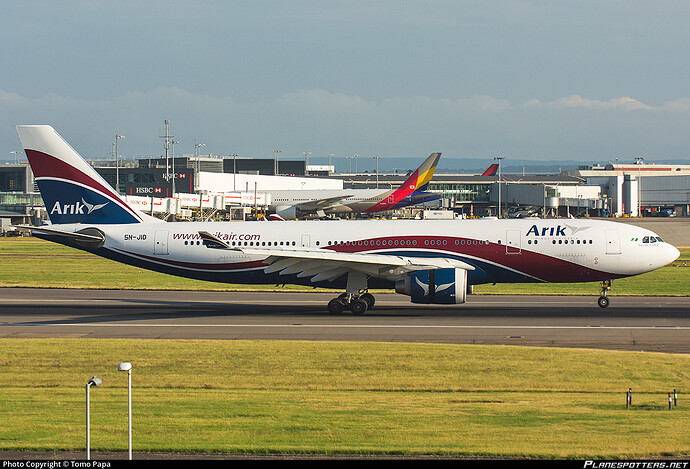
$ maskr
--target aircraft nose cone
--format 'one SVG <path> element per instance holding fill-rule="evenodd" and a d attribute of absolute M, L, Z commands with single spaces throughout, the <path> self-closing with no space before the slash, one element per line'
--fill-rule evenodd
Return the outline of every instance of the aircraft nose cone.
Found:
<path fill-rule="evenodd" d="M 680 255 L 680 251 L 675 247 L 669 244 L 668 246 L 667 244 L 667 255 L 668 259 L 665 265 L 670 263 L 676 260 Z"/>

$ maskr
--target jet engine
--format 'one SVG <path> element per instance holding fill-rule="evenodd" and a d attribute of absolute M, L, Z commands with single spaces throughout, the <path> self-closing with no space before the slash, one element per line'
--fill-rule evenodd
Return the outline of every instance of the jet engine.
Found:
<path fill-rule="evenodd" d="M 410 296 L 413 303 L 432 304 L 460 304 L 465 303 L 468 286 L 467 283 L 467 270 L 456 268 L 450 268 L 446 269 L 421 270 L 415 271 L 396 281 L 396 292 Z"/>
<path fill-rule="evenodd" d="M 295 220 L 297 217 L 297 206 L 277 206 L 275 213 L 281 217 L 286 220 Z"/>

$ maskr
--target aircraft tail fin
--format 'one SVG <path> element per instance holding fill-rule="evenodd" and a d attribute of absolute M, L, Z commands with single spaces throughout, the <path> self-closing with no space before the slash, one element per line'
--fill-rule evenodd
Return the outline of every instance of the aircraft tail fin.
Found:
<path fill-rule="evenodd" d="M 480 175 L 483 176 L 493 176 L 497 174 L 498 166 L 498 164 L 492 164 Z"/>
<path fill-rule="evenodd" d="M 117 193 L 50 125 L 19 125 L 17 130 L 52 224 L 90 223 L 99 224 L 113 224 L 140 223 L 144 221 L 144 215 L 128 205 Z"/>
<path fill-rule="evenodd" d="M 411 173 L 404 183 L 400 185 L 397 189 L 393 189 L 384 194 L 384 197 L 377 203 L 363 212 L 365 213 L 374 213 L 393 209 L 405 199 L 414 193 L 424 191 L 432 178 L 442 153 L 432 153 L 416 170 Z"/>
<path fill-rule="evenodd" d="M 438 164 L 441 154 L 442 153 L 432 153 L 410 176 L 400 188 L 410 188 L 414 187 L 413 191 L 425 191 L 428 184 L 431 180 Z"/>

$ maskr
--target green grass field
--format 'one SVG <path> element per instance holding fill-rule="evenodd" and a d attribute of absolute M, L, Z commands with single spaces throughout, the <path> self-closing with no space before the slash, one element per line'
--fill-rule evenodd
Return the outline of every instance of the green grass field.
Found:
<path fill-rule="evenodd" d="M 0 274 L 0 287 L 125 289 L 198 290 L 224 290 L 228 291 L 249 290 L 309 291 L 314 288 L 288 285 L 284 287 L 223 284 L 185 279 L 121 264 L 81 251 L 34 238 L 0 238 L 0 259 L 3 265 Z M 682 257 L 671 265 L 643 275 L 615 281 L 610 295 L 690 296 L 690 248 L 680 248 Z M 475 294 L 537 294 L 598 296 L 600 288 L 599 282 L 569 284 L 513 284 L 481 285 L 475 287 Z M 688 267 L 683 266 L 684 261 L 688 263 Z"/>
<path fill-rule="evenodd" d="M 86 339 L 12 339 L 0 339 L 0 450 L 84 451 L 84 385 L 92 375 L 100 377 L 104 385 L 91 391 L 92 451 L 127 451 L 126 375 L 116 370 L 118 362 L 129 361 L 134 364 L 134 451 L 184 452 L 438 455 L 553 458 L 645 458 L 690 456 L 690 410 L 685 395 L 690 389 L 689 355 L 542 348 L 473 346 L 429 344 L 256 341 L 217 341 Z M 34 238 L 0 238 L 0 287 L 227 290 L 267 288 L 191 281 L 123 265 Z M 612 295 L 690 295 L 690 268 L 680 266 L 690 258 L 690 249 L 682 248 L 682 258 L 671 266 L 634 278 L 616 281 Z M 477 286 L 476 293 L 559 294 L 598 295 L 598 284 L 538 285 Z M 680 392 L 679 405 L 669 411 L 667 393 L 676 389 Z M 633 407 L 626 410 L 625 392 L 633 388 Z"/>
<path fill-rule="evenodd" d="M 91 391 L 92 451 L 127 451 L 127 378 L 116 370 L 118 362 L 129 361 L 133 364 L 134 450 L 138 451 L 268 453 L 443 455 L 554 458 L 620 458 L 687 457 L 690 453 L 690 408 L 685 394 L 690 387 L 690 357 L 682 355 L 602 351 L 429 344 L 318 342 L 52 339 L 0 339 L 0 415 L 0 450 L 84 450 L 85 383 L 94 375 L 103 380 L 103 385 Z M 667 393 L 676 388 L 680 393 L 678 406 L 669 411 Z M 625 392 L 633 388 L 633 407 L 626 409 Z"/>

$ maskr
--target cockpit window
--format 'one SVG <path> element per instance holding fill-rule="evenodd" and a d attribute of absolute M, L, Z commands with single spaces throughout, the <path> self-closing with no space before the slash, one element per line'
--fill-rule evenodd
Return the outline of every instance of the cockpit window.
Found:
<path fill-rule="evenodd" d="M 645 243 L 649 243 L 649 236 L 646 236 L 644 237 L 642 242 Z"/>
<path fill-rule="evenodd" d="M 656 236 L 657 241 L 662 242 L 664 242 L 661 238 L 657 236 L 657 238 Z"/>

